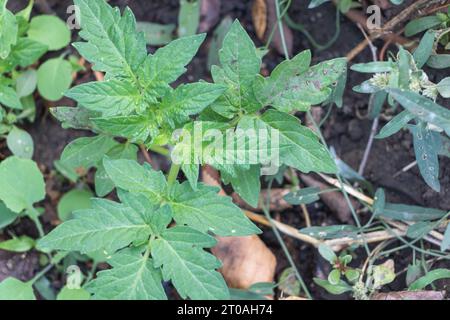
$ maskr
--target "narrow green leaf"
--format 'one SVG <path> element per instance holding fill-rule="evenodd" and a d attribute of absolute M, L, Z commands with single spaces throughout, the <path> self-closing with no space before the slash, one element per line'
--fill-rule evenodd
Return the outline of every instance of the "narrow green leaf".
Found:
<path fill-rule="evenodd" d="M 21 236 L 16 238 L 15 238 L 1 242 L 0 243 L 0 250 L 4 250 L 6 251 L 22 253 L 22 252 L 26 252 L 32 249 L 35 245 L 35 240 L 27 236 Z"/>
<path fill-rule="evenodd" d="M 362 73 L 380 73 L 389 72 L 393 71 L 394 67 L 393 63 L 389 61 L 374 61 L 376 62 L 371 62 L 365 63 L 355 64 L 350 67 L 351 70 Z"/>
<path fill-rule="evenodd" d="M 416 158 L 420 172 L 425 181 L 431 188 L 437 192 L 440 192 L 439 173 L 439 161 L 438 156 L 442 146 L 441 135 L 437 132 L 429 130 L 423 122 L 416 125 L 409 125 L 409 128 L 413 136 L 414 148 Z"/>
<path fill-rule="evenodd" d="M 450 278 L 450 270 L 448 269 L 436 269 L 431 271 L 430 271 L 424 276 L 418 279 L 411 284 L 408 289 L 412 291 L 417 290 L 421 290 L 423 289 L 435 281 L 438 280 Z"/>
<path fill-rule="evenodd" d="M 387 217 L 393 219 L 403 221 L 430 221 L 438 219 L 443 217 L 447 213 L 441 210 L 429 208 L 399 204 L 386 203 L 384 210 L 379 215 Z"/>
<path fill-rule="evenodd" d="M 178 21 L 179 26 L 178 29 L 178 33 L 179 37 L 190 36 L 196 34 L 200 21 L 200 10 L 201 0 L 180 0 L 180 8 L 179 12 Z"/>
<path fill-rule="evenodd" d="M 428 17 L 424 17 L 410 21 L 406 26 L 405 29 L 405 36 L 410 37 L 426 30 L 437 26 L 443 22 L 436 16 L 426 16 Z"/>
<path fill-rule="evenodd" d="M 285 201 L 293 205 L 308 204 L 318 201 L 320 199 L 318 194 L 321 192 L 320 188 L 311 187 L 309 188 L 303 188 L 300 190 L 293 192 L 291 192 L 283 197 Z"/>
<path fill-rule="evenodd" d="M 433 51 L 434 41 L 435 41 L 436 33 L 434 30 L 428 30 L 424 35 L 419 45 L 414 52 L 413 56 L 418 68 L 421 69 L 426 63 L 430 57 Z"/>
<path fill-rule="evenodd" d="M 398 132 L 405 127 L 411 120 L 415 118 L 413 114 L 412 114 L 407 110 L 403 111 L 397 115 L 386 124 L 375 137 L 377 139 L 384 139 L 393 135 Z"/>
<path fill-rule="evenodd" d="M 415 116 L 426 122 L 433 124 L 443 129 L 450 135 L 450 110 L 447 109 L 437 104 L 431 100 L 417 93 L 410 91 L 406 91 L 398 89 L 388 89 L 389 94 L 406 109 Z"/>

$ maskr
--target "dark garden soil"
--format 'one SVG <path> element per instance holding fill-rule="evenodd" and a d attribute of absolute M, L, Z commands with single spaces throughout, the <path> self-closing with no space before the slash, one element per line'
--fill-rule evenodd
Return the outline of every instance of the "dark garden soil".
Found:
<path fill-rule="evenodd" d="M 437 193 L 430 189 L 422 179 L 417 168 L 395 176 L 402 168 L 415 160 L 411 135 L 407 132 L 401 132 L 388 139 L 375 141 L 363 176 L 375 186 L 385 188 L 388 200 L 393 202 L 426 206 L 450 210 L 450 158 L 441 158 L 441 180 L 442 191 Z M 353 72 L 349 72 L 349 79 L 342 109 L 334 108 L 322 129 L 328 144 L 335 148 L 337 155 L 354 169 L 358 169 L 369 137 L 372 121 L 367 116 L 368 96 L 352 92 L 351 88 L 365 80 L 366 76 Z M 43 219 L 46 229 L 50 230 L 57 220 L 56 205 L 61 195 L 73 187 L 56 173 L 53 162 L 58 159 L 65 145 L 77 137 L 87 133 L 62 129 L 60 125 L 48 112 L 48 108 L 56 104 L 47 104 L 38 98 L 38 114 L 34 124 L 29 124 L 25 127 L 33 136 L 35 143 L 35 158 L 46 176 L 48 196 L 44 204 L 46 213 Z M 294 21 L 301 21 L 319 43 L 325 43 L 332 35 L 335 29 L 335 7 L 330 4 L 323 5 L 316 9 L 310 10 L 306 8 L 308 1 L 294 1 L 289 13 Z M 288 237 L 283 237 L 297 265 L 316 298 L 330 298 L 324 291 L 315 287 L 311 278 L 328 273 L 327 266 L 317 255 L 317 250 L 306 244 Z M 178 0 L 111 0 L 110 4 L 122 6 L 129 5 L 136 15 L 138 20 L 162 23 L 177 23 L 178 7 Z M 345 17 L 341 17 L 341 32 L 339 38 L 331 48 L 320 52 L 313 50 L 314 64 L 323 60 L 344 56 L 365 38 L 355 24 Z M 40 268 L 38 254 L 14 255 L 0 251 L 0 281 L 7 276 L 16 276 L 23 279 L 28 279 Z M 263 45 L 256 37 L 251 17 L 251 1 L 241 0 L 223 0 L 220 17 L 238 18 L 258 45 Z M 183 80 L 210 79 L 206 61 L 208 50 L 208 40 L 189 67 Z M 325 205 L 320 202 L 308 207 L 314 226 L 342 223 Z M 262 238 L 274 252 L 278 260 L 277 271 L 278 276 L 289 265 L 278 243 L 271 230 L 265 227 Z M 47 6 L 39 6 L 40 13 L 56 12 L 63 20 L 67 19 L 67 7 L 73 2 L 66 0 L 46 0 Z M 296 228 L 300 228 L 305 226 L 300 210 L 296 209 L 274 214 L 275 218 Z M 310 43 L 300 32 L 293 30 L 294 38 L 294 53 L 310 48 Z M 283 56 L 273 50 L 264 58 L 264 67 L 269 73 L 277 63 L 283 60 Z M 403 251 L 395 258 L 397 271 L 411 263 L 411 251 Z M 37 235 L 32 224 L 24 221 L 19 225 L 13 226 L 14 230 L 19 234 Z M 372 60 L 371 52 L 367 49 L 358 56 L 354 62 L 367 62 Z M 403 7 L 394 7 L 383 12 L 384 19 L 394 16 Z M 79 74 L 77 82 L 84 82 L 94 80 L 93 75 L 88 72 Z M 404 288 L 404 278 L 400 277 L 392 286 L 393 291 Z M 51 276 L 56 287 L 61 285 L 60 274 L 54 272 Z M 3 142 L 0 146 L 0 161 L 9 154 Z M 431 80 L 441 79 L 446 75 L 430 70 Z M 22 7 L 28 1 L 22 0 L 10 1 L 12 7 Z M 392 113 L 382 117 L 380 126 L 385 124 Z M 73 105 L 71 101 L 63 100 L 56 105 Z M 414 1 L 406 1 L 405 5 Z M 374 44 L 382 46 L 382 42 Z M 78 36 L 74 33 L 74 40 Z M 67 49 L 74 52 L 72 48 Z"/>

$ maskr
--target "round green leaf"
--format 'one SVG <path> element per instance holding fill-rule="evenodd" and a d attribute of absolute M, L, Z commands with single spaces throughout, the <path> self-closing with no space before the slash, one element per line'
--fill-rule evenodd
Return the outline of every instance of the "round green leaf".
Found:
<path fill-rule="evenodd" d="M 72 69 L 71 64 L 67 61 L 60 58 L 56 58 L 47 61 L 39 68 L 38 73 L 38 89 L 41 95 L 46 99 L 52 101 L 56 101 L 60 100 L 63 96 L 65 91 L 69 88 L 72 81 Z"/>
<path fill-rule="evenodd" d="M 14 126 L 10 132 L 7 137 L 7 144 L 12 153 L 20 158 L 31 159 L 33 155 L 34 149 L 34 145 L 32 137 L 25 131 Z"/>
<path fill-rule="evenodd" d="M 328 276 L 328 280 L 330 284 L 335 285 L 339 284 L 341 275 L 340 271 L 337 269 L 335 269 L 331 271 Z"/>
<path fill-rule="evenodd" d="M 326 260 L 332 264 L 336 261 L 337 257 L 333 250 L 328 246 L 324 244 L 320 244 L 318 248 L 320 255 Z"/>
<path fill-rule="evenodd" d="M 91 200 L 90 200 L 93 196 L 92 192 L 85 190 L 81 190 L 75 189 L 65 194 L 61 199 L 59 203 L 57 208 L 59 217 L 61 221 L 66 221 L 70 219 L 73 211 L 83 209 L 87 209 L 91 207 Z"/>
<path fill-rule="evenodd" d="M 90 293 L 84 289 L 80 288 L 81 289 L 69 289 L 68 287 L 64 287 L 60 292 L 57 297 L 57 300 L 90 300 Z"/>
<path fill-rule="evenodd" d="M 27 159 L 22 159 L 14 156 L 8 158 L 0 163 L 0 200 L 2 200 L 8 208 L 16 213 L 20 213 L 25 209 L 29 208 L 36 202 L 43 200 L 45 197 L 45 184 L 42 174 L 34 161 Z"/>
<path fill-rule="evenodd" d="M 62 20 L 55 16 L 47 15 L 42 15 L 35 17 L 31 20 L 30 25 L 28 32 L 28 37 L 33 40 L 37 41 L 43 44 L 47 45 L 49 50 L 58 50 L 63 48 L 67 46 L 71 39 L 71 34 L 69 29 L 66 24 Z"/>
<path fill-rule="evenodd" d="M 20 98 L 28 96 L 32 94 L 36 88 L 37 84 L 37 73 L 36 71 L 31 69 L 26 71 L 19 76 L 16 81 L 16 88 L 17 96 Z"/>
<path fill-rule="evenodd" d="M 356 282 L 356 281 L 359 277 L 360 274 L 358 270 L 352 269 L 348 269 L 345 273 L 345 275 L 348 281 L 352 282 Z"/>
<path fill-rule="evenodd" d="M 11 277 L 4 280 L 0 283 L 0 300 L 36 300 L 33 290 L 31 282 L 25 283 L 17 279 Z"/>

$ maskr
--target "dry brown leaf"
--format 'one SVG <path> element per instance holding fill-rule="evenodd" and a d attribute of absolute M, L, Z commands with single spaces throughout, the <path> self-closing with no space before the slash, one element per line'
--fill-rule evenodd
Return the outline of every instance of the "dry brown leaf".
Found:
<path fill-rule="evenodd" d="M 224 264 L 220 270 L 229 286 L 234 288 L 243 289 L 249 288 L 252 284 L 260 282 L 270 282 L 274 281 L 276 263 L 276 259 L 274 255 L 271 251 L 257 235 L 243 237 L 218 237 L 218 245 L 212 249 L 212 253 Z M 209 166 L 202 167 L 202 179 L 205 184 L 216 186 L 221 186 L 219 174 L 215 169 Z M 226 195 L 222 188 L 219 194 Z"/>
<path fill-rule="evenodd" d="M 229 286 L 233 288 L 243 289 L 247 289 L 253 284 L 261 282 L 273 282 L 275 274 L 276 262 L 275 256 L 258 236 L 254 235 L 245 237 L 238 237 L 218 238 L 218 245 L 212 249 L 212 253 L 224 264 L 220 270 Z"/>
<path fill-rule="evenodd" d="M 402 291 L 398 292 L 378 293 L 372 297 L 372 300 L 444 300 L 445 296 L 445 292 L 437 291 Z"/>
<path fill-rule="evenodd" d="M 257 37 L 262 41 L 264 41 L 264 37 L 266 32 L 267 26 L 267 7 L 266 0 L 254 0 L 252 8 L 252 17 L 255 30 Z"/>

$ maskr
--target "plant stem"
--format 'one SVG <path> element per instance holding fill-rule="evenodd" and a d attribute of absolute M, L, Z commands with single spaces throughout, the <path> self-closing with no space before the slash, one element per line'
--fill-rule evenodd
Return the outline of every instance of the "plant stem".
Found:
<path fill-rule="evenodd" d="M 154 152 L 162 155 L 167 157 L 168 156 L 170 155 L 170 151 L 162 146 L 152 145 L 153 146 L 148 146 L 147 149 Z"/>
<path fill-rule="evenodd" d="M 176 164 L 172 163 L 168 176 L 168 179 L 167 177 L 169 187 L 173 185 L 173 184 L 176 180 L 178 176 L 181 166 L 181 165 Z"/>
<path fill-rule="evenodd" d="M 354 220 L 364 241 L 364 247 L 368 256 L 371 252 L 368 246 L 367 242 L 364 237 L 364 233 L 362 231 L 362 225 L 352 204 L 348 194 L 345 188 L 342 188 L 341 190 L 348 205 L 351 211 Z M 333 157 L 333 156 L 329 150 L 329 148 L 321 131 L 312 115 L 310 111 L 307 112 L 308 116 L 315 129 L 322 143 L 326 148 L 331 157 Z M 337 171 L 336 176 L 341 186 L 344 186 L 344 184 L 339 172 L 338 173 Z"/>
<path fill-rule="evenodd" d="M 303 290 L 308 298 L 313 299 L 301 275 L 296 266 L 294 261 L 281 236 L 270 215 L 270 212 L 268 208 L 270 208 L 270 193 L 273 181 L 273 180 L 269 182 L 268 188 L 268 192 L 267 203 L 262 205 L 263 211 L 267 219 L 270 223 L 272 229 L 287 259 L 295 273 L 298 280 Z"/>
<path fill-rule="evenodd" d="M 28 282 L 32 284 L 33 284 L 48 272 L 55 266 L 53 264 L 49 264 L 42 270 L 37 274 L 29 281 Z"/>
<path fill-rule="evenodd" d="M 284 33 L 283 24 L 281 14 L 279 1 L 277 0 L 275 0 L 276 10 L 278 27 L 282 43 L 283 49 L 285 55 L 285 59 L 288 60 L 289 60 L 289 55 L 286 43 L 286 41 Z"/>
<path fill-rule="evenodd" d="M 28 211 L 28 215 L 30 218 L 34 223 L 38 231 L 40 239 L 41 238 L 45 236 L 45 235 L 42 224 L 41 223 L 39 219 L 39 213 L 34 207 L 30 206 L 27 211 Z"/>

